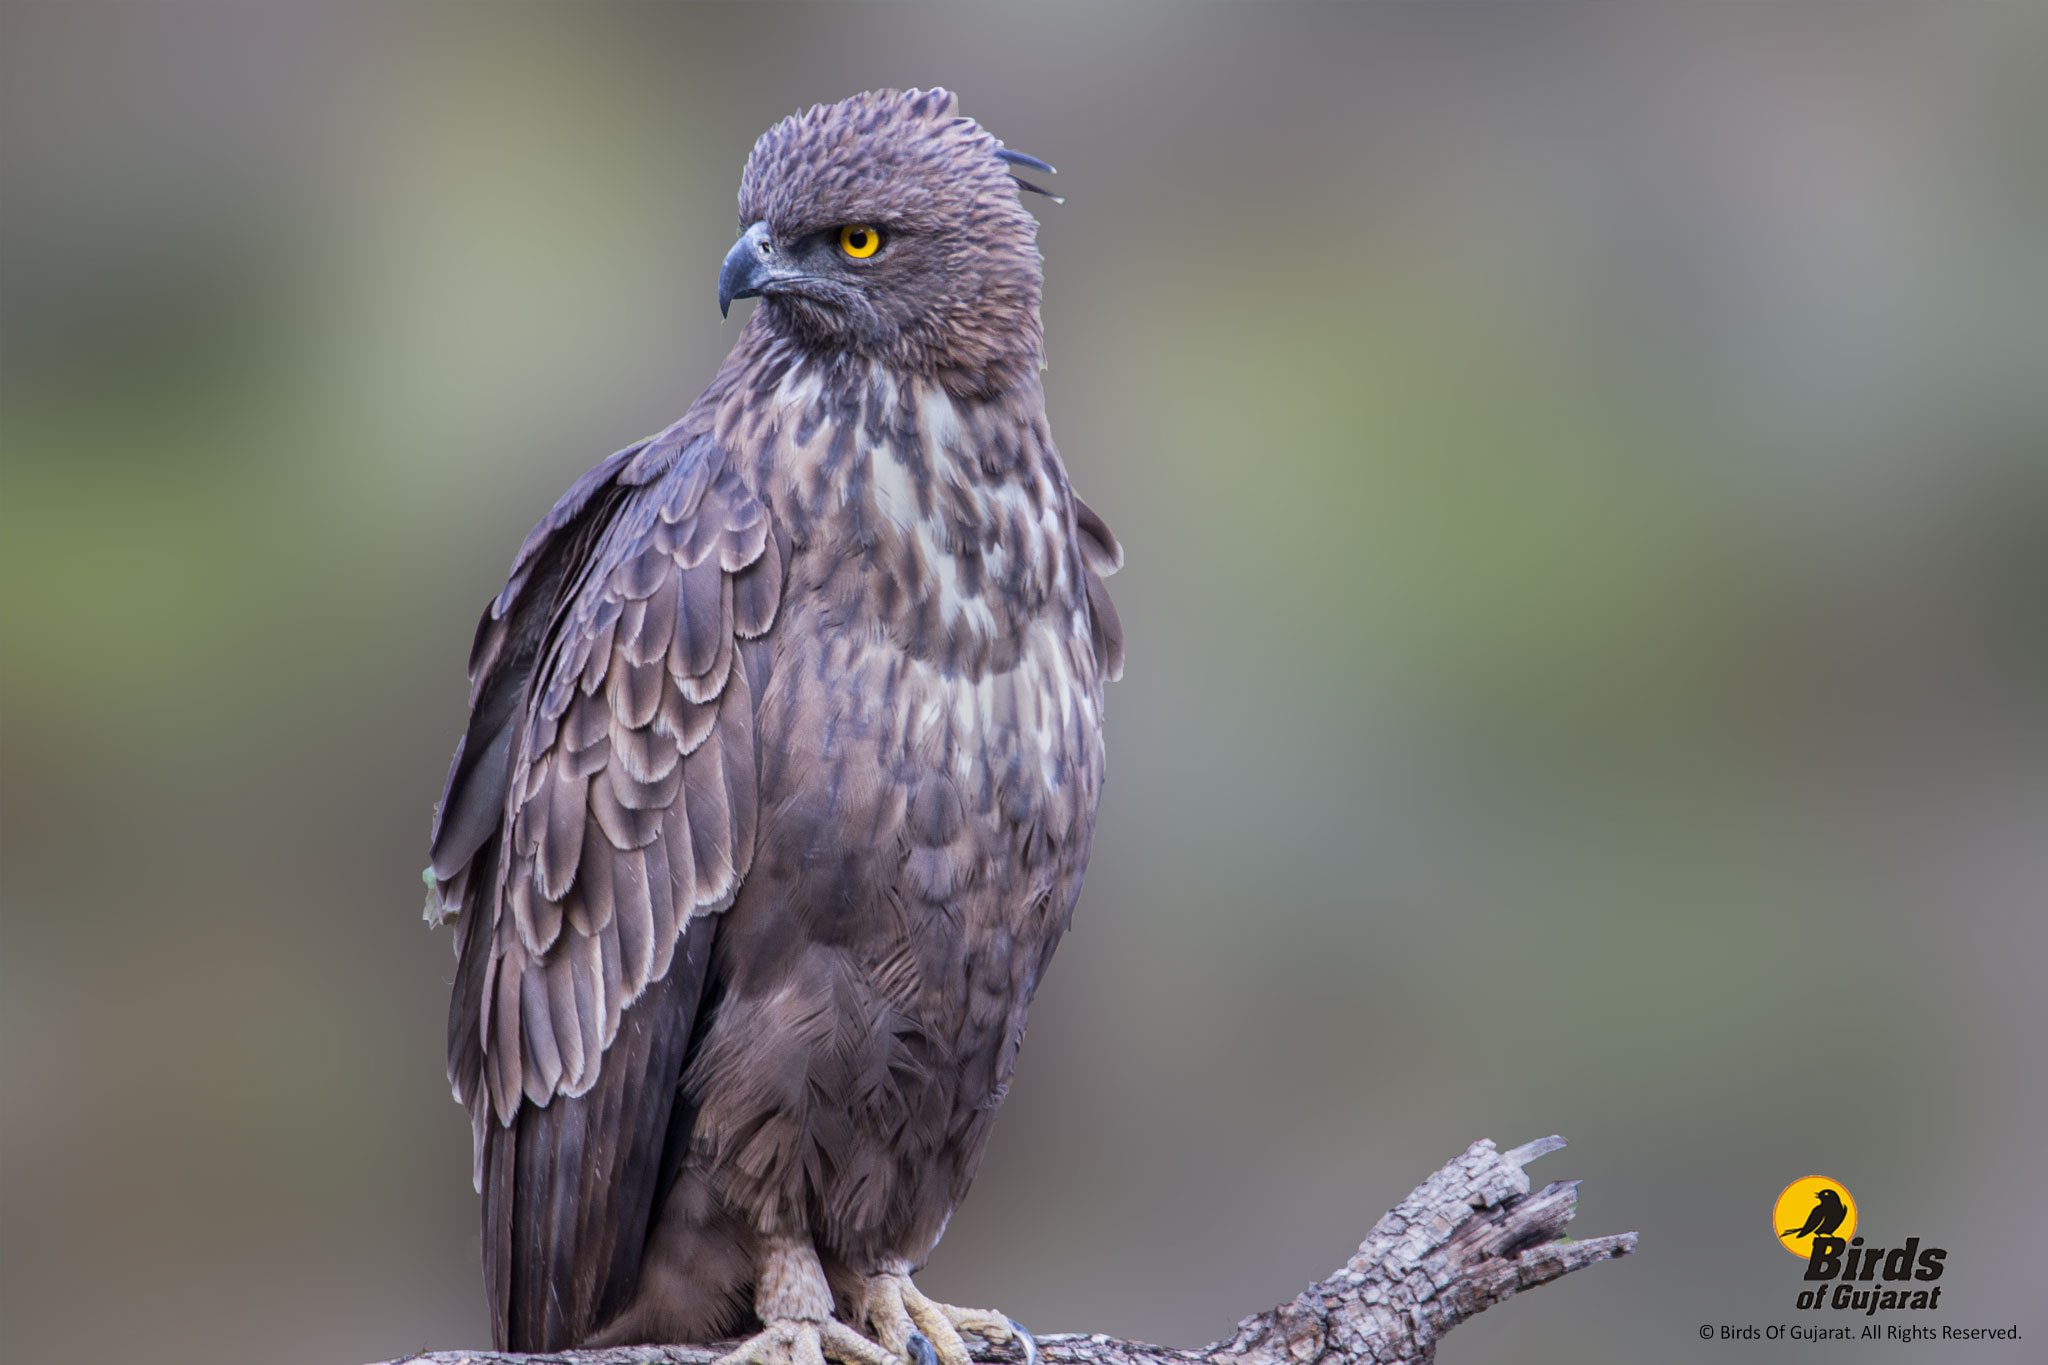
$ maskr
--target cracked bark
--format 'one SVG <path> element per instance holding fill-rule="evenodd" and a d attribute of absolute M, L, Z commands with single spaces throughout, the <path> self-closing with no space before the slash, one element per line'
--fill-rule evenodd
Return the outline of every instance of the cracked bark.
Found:
<path fill-rule="evenodd" d="M 1284 1304 L 1241 1321 L 1231 1338 L 1190 1351 L 1079 1333 L 1037 1337 L 1042 1365 L 1388 1365 L 1432 1362 L 1440 1339 L 1460 1323 L 1525 1289 L 1546 1284 L 1582 1267 L 1633 1253 L 1638 1234 L 1629 1232 L 1582 1241 L 1560 1240 L 1575 1212 L 1577 1181 L 1555 1182 L 1533 1192 L 1523 1165 L 1566 1144 L 1554 1135 L 1501 1153 L 1490 1140 L 1479 1141 L 1438 1171 L 1380 1219 L 1346 1264 Z M 409 1355 L 383 1365 L 712 1365 L 733 1342 L 700 1346 L 643 1346 L 539 1355 L 459 1350 Z M 990 1350 L 971 1338 L 977 1361 L 1022 1365 L 1024 1353 L 1014 1347 Z"/>

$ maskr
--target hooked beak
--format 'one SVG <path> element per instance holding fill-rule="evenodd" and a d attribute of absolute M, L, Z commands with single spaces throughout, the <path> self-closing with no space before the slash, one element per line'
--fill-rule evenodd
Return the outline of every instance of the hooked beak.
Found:
<path fill-rule="evenodd" d="M 728 316 L 731 301 L 739 299 L 758 297 L 791 273 L 777 265 L 767 223 L 763 220 L 748 227 L 726 256 L 719 275 L 718 300 L 722 317 Z"/>

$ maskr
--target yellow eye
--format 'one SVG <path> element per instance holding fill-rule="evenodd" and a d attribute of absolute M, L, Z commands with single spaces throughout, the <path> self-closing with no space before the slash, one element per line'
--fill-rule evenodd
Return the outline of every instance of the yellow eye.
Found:
<path fill-rule="evenodd" d="M 880 247 L 881 235 L 878 229 L 864 224 L 843 226 L 839 233 L 839 245 L 848 257 L 863 259 L 873 256 Z"/>

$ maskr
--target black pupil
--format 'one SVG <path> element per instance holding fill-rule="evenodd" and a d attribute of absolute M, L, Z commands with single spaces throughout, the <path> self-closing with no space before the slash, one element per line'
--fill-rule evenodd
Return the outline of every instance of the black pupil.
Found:
<path fill-rule="evenodd" d="M 866 229 L 857 229 L 849 234 L 849 245 L 856 250 L 864 250 L 868 243 L 868 235 Z"/>

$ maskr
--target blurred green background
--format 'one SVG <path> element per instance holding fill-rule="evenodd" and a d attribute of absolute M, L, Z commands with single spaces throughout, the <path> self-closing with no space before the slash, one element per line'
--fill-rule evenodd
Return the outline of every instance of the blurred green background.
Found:
<path fill-rule="evenodd" d="M 4 899 L 0 1346 L 7 1358 L 359 1361 L 486 1340 L 466 1125 L 442 1078 L 449 942 L 418 919 L 429 814 L 463 717 L 465 646 L 525 530 L 579 471 L 683 411 L 739 332 L 712 303 L 741 165 L 755 135 L 790 110 L 878 85 L 949 84 L 999 137 L 1061 166 L 1065 206 L 1042 204 L 1051 416 L 1076 485 L 1122 535 L 1130 673 L 1111 695 L 1111 774 L 1090 879 L 977 1188 L 927 1272 L 927 1289 L 1028 1322 L 1198 1345 L 1338 1265 L 1381 1211 L 1474 1138 L 1570 1137 L 1534 1175 L 1585 1178 L 1581 1232 L 1642 1231 L 1642 1254 L 1492 1311 L 1448 1339 L 1442 1362 L 1723 1360 L 1698 1323 L 1791 1321 L 1798 1267 L 1768 1236 L 1779 1187 L 1816 1170 L 1848 1184 L 1870 1231 L 1950 1247 L 1943 1322 L 2023 1325 L 2028 1343 L 1969 1349 L 1973 1362 L 2038 1359 L 2048 924 L 2048 33 L 2039 7 L 753 7 L 6 3 L 0 27 L 0 434 L 0 886 Z M 1930 1359 L 1933 1350 L 1869 1347 L 1859 1360 Z"/>

